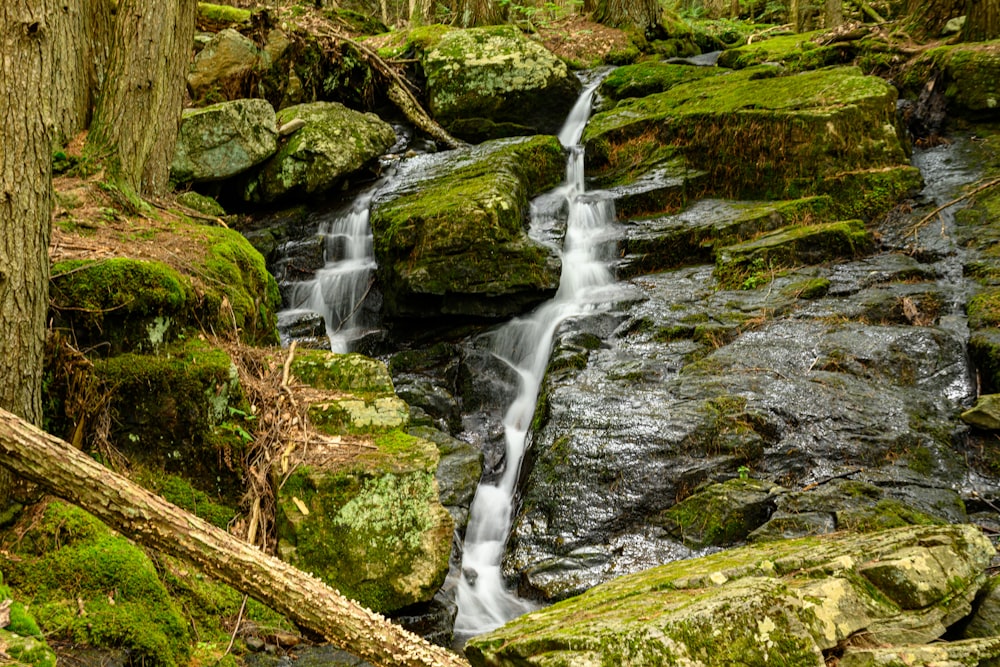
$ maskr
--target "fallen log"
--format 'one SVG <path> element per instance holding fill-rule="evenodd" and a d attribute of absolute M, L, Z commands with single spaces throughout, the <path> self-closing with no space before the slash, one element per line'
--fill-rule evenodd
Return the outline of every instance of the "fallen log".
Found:
<path fill-rule="evenodd" d="M 186 560 L 202 569 L 206 574 L 253 597 L 291 619 L 301 627 L 323 636 L 327 641 L 375 665 L 417 667 L 433 666 L 469 667 L 463 657 L 430 643 L 351 601 L 316 578 L 236 538 L 111 471 L 62 440 L 48 434 L 7 411 L 0 408 L 0 462 L 11 471 L 93 514 L 106 524 L 140 544 Z"/>

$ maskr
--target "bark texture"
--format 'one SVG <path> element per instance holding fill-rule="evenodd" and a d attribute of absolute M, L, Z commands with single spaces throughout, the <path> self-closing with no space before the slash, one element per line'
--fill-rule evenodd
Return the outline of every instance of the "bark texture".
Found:
<path fill-rule="evenodd" d="M 659 25 L 661 9 L 657 0 L 596 0 L 592 14 L 593 21 L 613 27 L 622 28 L 633 27 L 644 33 L 653 30 Z"/>
<path fill-rule="evenodd" d="M 0 6 L 0 89 L 0 264 L 0 406 L 38 425 L 41 419 L 41 379 L 49 273 L 48 250 L 51 226 L 52 187 L 51 182 L 51 111 L 49 101 L 38 94 L 51 86 L 52 28 L 57 4 L 55 0 L 5 0 Z"/>
<path fill-rule="evenodd" d="M 841 0 L 826 0 L 824 10 L 824 28 L 828 30 L 837 27 L 843 23 L 843 9 Z"/>
<path fill-rule="evenodd" d="M 454 12 L 457 18 L 457 24 L 464 28 L 491 25 L 497 25 L 507 22 L 507 12 L 505 7 L 496 0 L 456 0 L 454 6 Z"/>
<path fill-rule="evenodd" d="M 962 31 L 962 40 L 968 42 L 993 40 L 1000 36 L 1000 0 L 968 0 L 966 7 L 966 22 Z"/>
<path fill-rule="evenodd" d="M 317 579 L 199 519 L 106 468 L 67 443 L 44 432 L 0 408 L 0 460 L 13 471 L 58 496 L 85 509 L 110 526 L 143 545 L 188 560 L 214 578 L 248 594 L 290 618 L 300 626 L 322 635 L 331 643 L 375 665 L 390 667 L 411 667 L 426 666 L 467 667 L 468 663 L 455 653 L 429 643 L 347 599 Z"/>
<path fill-rule="evenodd" d="M 51 90 L 56 140 L 63 143 L 69 140 L 88 127 L 97 93 L 107 60 L 111 33 L 111 0 L 67 0 L 58 5 L 52 24 L 52 68 L 56 73 Z"/>
<path fill-rule="evenodd" d="M 936 0 L 929 2 L 925 0 L 909 0 L 906 22 L 907 30 L 916 38 L 938 37 L 949 20 L 965 14 L 966 0 Z"/>
<path fill-rule="evenodd" d="M 196 10 L 196 0 L 121 0 L 118 4 L 104 85 L 98 99 L 89 137 L 91 149 L 103 158 L 112 178 L 136 193 L 149 196 L 157 196 L 167 191 L 170 164 L 179 124 L 193 39 Z"/>

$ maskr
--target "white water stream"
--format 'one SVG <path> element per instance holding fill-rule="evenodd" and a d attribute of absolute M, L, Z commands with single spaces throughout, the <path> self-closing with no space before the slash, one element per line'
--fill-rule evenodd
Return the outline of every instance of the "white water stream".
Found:
<path fill-rule="evenodd" d="M 602 302 L 602 294 L 614 282 L 607 265 L 607 246 L 613 235 L 615 216 L 613 201 L 584 197 L 583 152 L 579 142 L 590 114 L 594 92 L 600 82 L 600 78 L 588 85 L 572 110 L 559 135 L 560 142 L 569 150 L 566 181 L 548 196 L 563 197 L 568 211 L 562 254 L 562 272 L 557 294 L 528 317 L 512 321 L 495 332 L 491 352 L 515 370 L 520 380 L 517 396 L 507 410 L 504 420 L 506 448 L 504 473 L 496 484 L 480 484 L 472 505 L 463 550 L 462 575 L 457 588 L 458 612 L 455 625 L 456 637 L 465 638 L 493 629 L 535 607 L 531 602 L 520 598 L 504 585 L 501 568 L 505 544 L 511 527 L 513 502 L 527 435 L 556 329 L 566 319 L 586 312 Z"/>
<path fill-rule="evenodd" d="M 321 223 L 317 232 L 323 239 L 325 264 L 312 279 L 296 283 L 289 294 L 289 306 L 279 317 L 292 319 L 312 311 L 323 316 L 332 352 L 343 353 L 350 351 L 352 342 L 362 337 L 370 329 L 364 320 L 362 306 L 371 286 L 376 265 L 372 245 L 373 238 L 369 222 L 371 201 L 381 181 L 356 198 L 348 210 Z"/>

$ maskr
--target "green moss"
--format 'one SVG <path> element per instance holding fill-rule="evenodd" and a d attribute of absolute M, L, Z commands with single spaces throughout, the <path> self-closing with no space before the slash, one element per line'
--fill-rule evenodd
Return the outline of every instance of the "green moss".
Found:
<path fill-rule="evenodd" d="M 370 398 L 394 395 L 394 389 L 391 377 L 384 363 L 359 354 L 337 354 L 319 350 L 299 350 L 296 355 L 291 366 L 292 373 L 303 383 L 314 388 L 348 392 L 356 396 Z"/>
<path fill-rule="evenodd" d="M 966 307 L 970 328 L 977 329 L 1000 326 L 1000 289 L 990 289 L 981 292 L 969 300 Z"/>
<path fill-rule="evenodd" d="M 767 63 L 780 62 L 790 71 L 810 70 L 833 65 L 851 63 L 856 53 L 856 46 L 851 42 L 844 42 L 821 46 L 811 41 L 813 37 L 820 35 L 822 30 L 808 33 L 780 36 L 725 50 L 720 56 L 718 66 L 741 69 Z"/>
<path fill-rule="evenodd" d="M 670 64 L 657 61 L 649 61 L 615 68 L 601 83 L 600 92 L 603 96 L 615 101 L 633 97 L 643 97 L 651 94 L 663 92 L 677 85 L 719 74 L 719 70 L 715 68 L 692 67 L 688 65 Z"/>
<path fill-rule="evenodd" d="M 830 283 L 829 279 L 822 277 L 804 279 L 793 282 L 783 288 L 783 292 L 788 295 L 796 298 L 807 299 L 813 299 L 820 298 L 826 295 L 830 287 Z"/>
<path fill-rule="evenodd" d="M 672 506 L 656 520 L 665 525 L 669 531 L 691 548 L 701 548 L 712 545 L 717 546 L 727 545 L 745 539 L 749 533 L 767 520 L 771 510 L 767 502 L 770 486 L 757 480 L 732 479 L 720 484 L 714 484 Z"/>
<path fill-rule="evenodd" d="M 25 526 L 24 538 L 17 544 L 16 555 L 7 565 L 8 582 L 31 600 L 31 608 L 45 636 L 101 647 L 119 647 L 128 649 L 135 659 L 149 665 L 171 667 L 187 660 L 189 636 L 186 622 L 169 597 L 152 563 L 144 552 L 124 538 L 114 534 L 96 520 L 77 508 L 53 501 L 45 507 L 40 519 Z"/>
<path fill-rule="evenodd" d="M 851 530 L 858 532 L 871 532 L 896 528 L 908 525 L 939 525 L 945 523 L 942 519 L 932 516 L 906 505 L 895 499 L 881 499 L 872 507 L 859 508 L 837 511 L 836 518 L 838 529 Z"/>
<path fill-rule="evenodd" d="M 236 515 L 236 510 L 220 503 L 210 495 L 192 485 L 188 480 L 176 475 L 168 475 L 147 470 L 142 470 L 132 476 L 133 481 L 158 494 L 171 503 L 222 529 L 227 529 Z"/>
<path fill-rule="evenodd" d="M 236 370 L 228 354 L 201 341 L 194 340 L 169 346 L 159 355 L 124 354 L 94 361 L 94 377 L 113 393 L 110 408 L 116 418 L 110 432 L 111 442 L 122 452 L 148 468 L 185 476 L 203 489 L 226 496 L 238 493 L 241 485 L 238 467 L 245 443 L 239 435 L 222 427 L 234 419 L 233 409 L 245 412 L 245 401 Z"/>
<path fill-rule="evenodd" d="M 236 24 L 249 24 L 252 11 L 227 5 L 212 4 L 205 2 L 198 2 L 198 14 L 201 19 L 217 24 L 233 25 Z"/>

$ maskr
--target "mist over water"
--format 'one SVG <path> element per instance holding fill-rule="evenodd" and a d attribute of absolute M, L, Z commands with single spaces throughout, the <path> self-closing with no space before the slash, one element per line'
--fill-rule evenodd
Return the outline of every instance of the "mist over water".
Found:
<path fill-rule="evenodd" d="M 491 630 L 522 614 L 536 607 L 505 587 L 501 567 L 504 549 L 511 526 L 514 495 L 528 432 L 556 329 L 565 319 L 587 312 L 601 302 L 603 292 L 614 282 L 608 267 L 608 243 L 613 237 L 615 214 L 613 201 L 584 196 L 583 151 L 579 142 L 590 115 L 594 93 L 600 82 L 600 78 L 586 86 L 559 134 L 560 141 L 569 150 L 566 181 L 545 197 L 563 198 L 568 214 L 562 252 L 562 272 L 556 296 L 527 317 L 514 320 L 495 331 L 490 351 L 514 370 L 519 378 L 518 394 L 505 413 L 504 424 L 506 450 L 504 473 L 495 484 L 480 484 L 472 505 L 463 550 L 462 575 L 457 588 L 458 613 L 454 631 L 459 638 L 466 638 Z"/>

